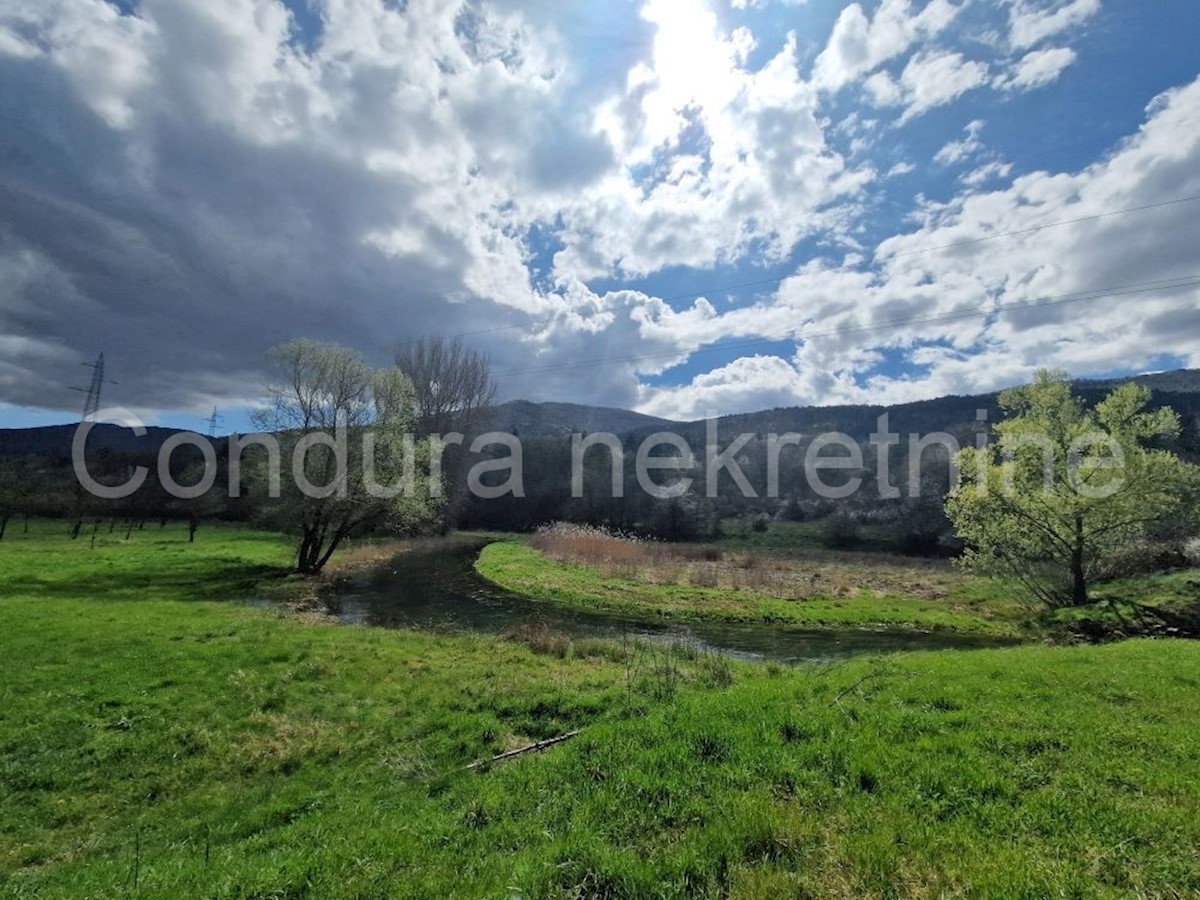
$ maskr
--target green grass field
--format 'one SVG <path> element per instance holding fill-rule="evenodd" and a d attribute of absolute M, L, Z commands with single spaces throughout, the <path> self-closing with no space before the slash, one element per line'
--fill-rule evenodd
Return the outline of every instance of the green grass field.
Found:
<path fill-rule="evenodd" d="M 540 653 L 521 643 L 319 625 L 231 603 L 286 564 L 291 548 L 275 536 L 231 529 L 203 529 L 193 546 L 178 529 L 68 540 L 62 527 L 41 526 L 0 541 L 0 653 L 0 894 L 7 896 L 423 897 L 1196 896 L 1200 885 L 1200 644 L 1181 641 L 1134 641 L 1100 647 L 1033 647 L 891 656 L 818 669 L 733 665 L 595 643 Z M 558 748 L 479 771 L 461 767 L 516 745 L 578 728 L 585 733 Z"/>

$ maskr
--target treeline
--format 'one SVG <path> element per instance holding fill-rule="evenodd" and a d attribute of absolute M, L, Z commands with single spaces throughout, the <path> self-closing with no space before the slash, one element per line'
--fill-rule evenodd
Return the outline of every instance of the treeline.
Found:
<path fill-rule="evenodd" d="M 678 478 L 692 479 L 690 488 L 679 496 L 660 500 L 643 489 L 634 472 L 637 453 L 650 428 L 621 435 L 616 485 L 610 449 L 597 445 L 586 452 L 579 486 L 573 484 L 571 434 L 521 436 L 520 492 L 483 500 L 467 490 L 467 472 L 482 460 L 506 461 L 510 449 L 493 445 L 474 455 L 462 449 L 488 427 L 486 416 L 477 418 L 461 446 L 448 446 L 444 453 L 445 498 L 437 517 L 422 521 L 421 528 L 528 531 L 555 520 L 605 526 L 666 540 L 712 539 L 731 527 L 762 527 L 771 520 L 821 521 L 830 545 L 853 546 L 863 526 L 883 526 L 891 532 L 897 549 L 916 554 L 955 553 L 960 547 L 943 507 L 951 476 L 950 454 L 939 442 L 914 446 L 909 439 L 946 431 L 962 446 L 971 446 L 1002 417 L 993 396 L 947 398 L 887 408 L 782 409 L 720 419 L 717 429 L 718 451 L 746 436 L 732 460 L 754 492 L 748 495 L 726 469 L 721 471 L 712 491 L 708 491 L 704 453 L 708 435 L 705 422 L 683 424 L 675 431 L 692 450 L 696 463 L 687 469 L 654 471 L 653 482 L 665 485 Z M 68 458 L 42 456 L 0 457 L 0 538 L 14 518 L 47 517 L 60 519 L 75 536 L 88 524 L 105 523 L 112 531 L 186 522 L 192 538 L 205 521 L 243 522 L 288 530 L 277 505 L 267 502 L 264 485 L 250 477 L 229 497 L 228 441 L 216 441 L 214 488 L 193 499 L 179 499 L 161 482 L 155 443 L 136 453 L 101 449 L 87 454 L 88 471 L 99 482 L 112 485 L 125 483 L 139 465 L 145 469 L 145 482 L 128 497 L 104 501 L 82 487 Z M 1155 393 L 1151 407 L 1172 406 L 1180 415 L 1181 431 L 1157 444 L 1189 461 L 1200 461 L 1200 393 Z M 810 441 L 823 431 L 845 433 L 855 442 L 862 465 L 820 471 L 817 485 L 804 457 Z M 200 450 L 185 444 L 172 453 L 167 472 L 175 484 L 194 485 L 205 473 Z M 425 431 L 454 424 L 443 399 L 428 392 L 417 395 Z M 800 433 L 801 441 L 778 452 L 778 466 L 772 467 L 770 434 Z M 886 448 L 870 439 L 884 413 L 899 442 Z M 414 346 L 410 351 L 418 364 L 435 368 L 428 346 Z M 1106 390 L 1084 386 L 1076 393 L 1091 406 Z M 850 456 L 845 447 L 831 446 L 821 452 L 824 459 Z M 514 472 L 496 472 L 481 481 L 497 484 Z M 486 396 L 486 378 L 468 389 Z M 664 444 L 653 455 L 678 455 Z M 853 481 L 854 491 L 840 491 Z"/>

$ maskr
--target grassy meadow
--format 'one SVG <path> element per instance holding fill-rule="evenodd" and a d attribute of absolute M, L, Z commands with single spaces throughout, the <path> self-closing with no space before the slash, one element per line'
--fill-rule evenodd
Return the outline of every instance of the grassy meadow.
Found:
<path fill-rule="evenodd" d="M 0 540 L 0 654 L 0 896 L 426 897 L 677 897 L 1196 896 L 1200 885 L 1200 643 L 1166 640 L 1074 647 L 1026 646 L 984 651 L 917 653 L 792 669 L 612 643 L 457 637 L 333 625 L 232 602 L 277 591 L 292 548 L 277 536 L 229 528 L 203 528 L 192 545 L 179 527 L 69 538 L 54 522 Z M 579 729 L 580 736 L 544 752 L 471 771 L 463 767 L 509 749 Z M 496 544 L 488 555 L 519 553 L 524 545 Z"/>

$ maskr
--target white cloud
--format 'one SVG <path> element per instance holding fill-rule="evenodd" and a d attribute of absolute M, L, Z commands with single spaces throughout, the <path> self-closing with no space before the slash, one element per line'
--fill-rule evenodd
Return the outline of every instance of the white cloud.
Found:
<path fill-rule="evenodd" d="M 559 277 L 585 279 L 610 275 L 615 269 L 628 276 L 646 276 L 672 264 L 703 268 L 740 259 L 753 245 L 766 261 L 782 260 L 802 238 L 827 227 L 835 211 L 817 212 L 817 208 L 855 193 L 876 176 L 870 167 L 852 168 L 826 141 L 817 94 L 800 76 L 795 35 L 756 72 L 745 67 L 751 39 L 743 32 L 722 33 L 714 16 L 702 9 L 655 2 L 643 12 L 656 26 L 653 60 L 632 72 L 626 96 L 610 102 L 600 116 L 623 161 L 623 170 L 565 202 L 559 213 L 566 225 L 568 246 L 555 256 L 555 271 Z"/>
<path fill-rule="evenodd" d="M 794 7 L 807 5 L 808 0 L 730 0 L 730 7 L 736 10 L 742 10 L 752 8 L 764 8 L 774 3 L 784 6 Z"/>
<path fill-rule="evenodd" d="M 881 243 L 875 267 L 812 268 L 781 286 L 779 303 L 802 302 L 823 331 L 980 308 L 1009 306 L 1196 273 L 1186 236 L 1196 209 L 1183 204 L 1030 232 L 980 243 L 962 243 L 1055 222 L 1194 195 L 1200 191 L 1200 134 L 1181 122 L 1200 113 L 1200 81 L 1170 92 L 1151 104 L 1147 124 L 1111 157 L 1074 174 L 1034 173 L 1020 177 L 1007 189 L 980 194 L 972 189 L 933 213 L 927 226 Z M 971 317 L 883 330 L 875 336 L 860 332 L 808 341 L 801 347 L 797 365 L 807 387 L 803 395 L 848 401 L 990 390 L 1027 377 L 1039 366 L 1062 366 L 1080 374 L 1146 366 L 1160 354 L 1174 354 L 1195 364 L 1200 358 L 1189 331 L 1200 325 L 1200 289 L 1192 287 L 1007 313 L 991 318 Z M 916 381 L 879 376 L 861 386 L 863 347 L 926 347 L 922 357 L 930 371 Z"/>
<path fill-rule="evenodd" d="M 981 62 L 967 60 L 958 52 L 923 52 L 912 57 L 906 65 L 899 79 L 903 92 L 906 108 L 901 118 L 901 123 L 921 115 L 931 109 L 949 103 L 969 91 L 987 82 L 988 66 Z"/>
<path fill-rule="evenodd" d="M 1020 59 L 1008 72 L 996 79 L 996 87 L 1007 90 L 1029 90 L 1038 88 L 1054 82 L 1076 59 L 1076 52 L 1069 48 L 1052 48 L 1032 51 Z"/>
<path fill-rule="evenodd" d="M 868 77 L 864 82 L 863 87 L 872 104 L 878 107 L 882 107 L 900 105 L 904 99 L 904 93 L 900 85 L 885 71 L 879 71 Z"/>
<path fill-rule="evenodd" d="M 1096 14 L 1101 8 L 1100 0 L 1052 0 L 1047 4 L 1036 4 L 1023 0 L 1013 0 L 1009 12 L 1009 42 L 1015 49 L 1025 49 L 1080 25 Z"/>
<path fill-rule="evenodd" d="M 1011 174 L 1013 167 L 1011 163 L 999 161 L 992 161 L 978 167 L 970 172 L 963 175 L 960 179 L 962 183 L 971 187 L 979 187 L 988 182 L 1006 178 Z"/>
<path fill-rule="evenodd" d="M 111 127 L 124 128 L 130 126 L 135 98 L 150 86 L 151 46 L 157 35 L 152 23 L 134 16 L 123 16 L 112 4 L 72 0 L 45 0 L 36 4 L 18 4 L 0 7 L 0 53 L 27 59 L 41 57 L 55 62 L 87 105 Z"/>
<path fill-rule="evenodd" d="M 928 206 L 925 226 L 881 242 L 873 260 L 814 261 L 783 282 L 773 300 L 710 317 L 691 332 L 699 345 L 715 336 L 801 337 L 795 359 L 729 364 L 677 388 L 643 389 L 640 409 L 673 418 L 705 413 L 705 405 L 725 411 L 774 405 L 906 401 L 925 396 L 989 391 L 1028 379 L 1037 368 L 1061 366 L 1079 375 L 1147 367 L 1163 354 L 1178 356 L 1190 365 L 1200 365 L 1200 353 L 1192 336 L 1200 325 L 1200 287 L 1161 290 L 1038 307 L 1042 302 L 1196 274 L 1190 224 L 1196 209 L 1189 203 L 1098 219 L 1085 217 L 1200 194 L 1200 134 L 1186 124 L 1200 113 L 1200 79 L 1153 101 L 1146 124 L 1109 157 L 1076 173 L 1031 172 L 1001 190 L 981 192 L 973 185 L 947 204 Z M 925 371 L 897 377 L 876 371 L 886 351 L 898 350 Z M 1003 162 L 985 165 L 989 177 L 1007 177 Z M 1082 218 L 1070 225 L 1038 229 L 1044 224 Z"/>
<path fill-rule="evenodd" d="M 796 398 L 804 389 L 804 384 L 794 365 L 776 356 L 750 355 L 696 376 L 688 384 L 654 390 L 643 389 L 639 409 L 644 413 L 682 421 L 695 420 L 736 410 L 772 408 L 794 404 Z"/>
<path fill-rule="evenodd" d="M 977 119 L 972 121 L 963 129 L 967 136 L 960 140 L 947 142 L 934 156 L 935 162 L 944 165 L 952 165 L 963 161 L 979 153 L 984 148 L 979 136 L 985 124 L 983 120 Z"/>
<path fill-rule="evenodd" d="M 914 13 L 909 0 L 882 0 L 873 17 L 869 19 L 858 3 L 852 3 L 841 12 L 825 47 L 815 61 L 812 76 L 813 84 L 822 90 L 835 91 L 871 72 L 884 63 L 901 55 L 917 43 L 937 35 L 951 23 L 960 9 L 946 0 L 930 0 L 919 13 Z"/>
<path fill-rule="evenodd" d="M 915 233 L 887 241 L 876 259 L 866 247 L 880 199 L 868 187 L 912 172 L 913 144 L 884 147 L 886 126 L 865 107 L 831 122 L 842 101 L 865 100 L 911 119 L 984 85 L 1036 86 L 1072 52 L 1066 47 L 1029 52 L 998 80 L 954 43 L 955 4 L 883 0 L 870 16 L 857 4 L 845 8 L 806 80 L 802 36 L 726 28 L 701 0 L 648 2 L 627 58 L 611 72 L 579 60 L 588 40 L 569 45 L 570 13 L 547 1 L 534 16 L 513 0 L 410 0 L 404 12 L 381 0 L 324 0 L 320 39 L 303 36 L 280 0 L 144 0 L 132 16 L 100 0 L 0 1 L 0 100 L 21 127 L 0 132 L 5 200 L 0 217 L 0 399 L 24 403 L 69 403 L 80 360 L 106 349 L 130 405 L 203 406 L 249 393 L 263 349 L 287 337 L 310 334 L 359 346 L 380 360 L 401 336 L 522 326 L 483 335 L 508 394 L 556 397 L 688 414 L 707 404 L 735 408 L 968 389 L 1022 376 L 1035 361 L 1097 367 L 1163 350 L 1188 355 L 1178 318 L 1192 307 L 1149 297 L 1131 329 L 1105 306 L 1079 330 L 1025 316 L 866 332 L 863 327 L 992 302 L 1004 303 L 1175 270 L 1194 257 L 1185 207 L 1166 208 L 1157 220 L 1120 217 L 952 251 L 925 253 L 928 247 L 1200 190 L 1192 132 L 1167 120 L 1200 113 L 1194 84 L 1156 102 L 1146 127 L 1097 166 L 1074 173 L 1032 173 L 1006 184 L 1013 171 L 983 148 L 977 120 L 936 155 L 945 164 L 971 162 L 951 202 L 917 201 Z M 693 267 L 697 278 L 721 265 L 781 264 L 809 239 L 820 258 L 805 264 L 771 296 L 737 307 L 716 296 L 672 304 L 637 290 L 592 291 L 584 283 Z M 672 389 L 643 384 L 701 348 L 729 339 L 778 340 L 841 328 L 861 330 L 804 340 L 794 358 L 749 356 Z M 871 375 L 884 349 L 908 350 L 929 375 L 898 380 Z M 1081 20 L 1076 2 L 1021 26 L 1035 44 Z M 604 368 L 569 368 L 604 358 L 622 360 Z"/>

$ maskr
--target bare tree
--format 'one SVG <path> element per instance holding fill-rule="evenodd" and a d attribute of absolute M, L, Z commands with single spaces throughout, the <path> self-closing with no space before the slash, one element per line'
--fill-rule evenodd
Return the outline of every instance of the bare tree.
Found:
<path fill-rule="evenodd" d="M 490 358 L 486 354 L 467 348 L 459 338 L 426 337 L 404 343 L 397 351 L 396 364 L 408 377 L 413 386 L 417 413 L 422 428 L 431 433 L 465 429 L 493 400 L 496 389 L 491 376 Z"/>
<path fill-rule="evenodd" d="M 373 479 L 389 486 L 406 472 L 406 434 L 411 430 L 414 407 L 410 383 L 397 367 L 374 371 L 355 351 L 332 344 L 297 339 L 271 351 L 274 373 L 266 388 L 272 404 L 255 415 L 256 423 L 273 435 L 309 486 L 301 487 L 297 478 L 283 478 L 278 492 L 262 501 L 264 518 L 300 535 L 295 565 L 303 573 L 318 573 L 346 538 L 378 529 L 403 532 L 431 525 L 437 514 L 437 504 L 425 489 L 393 495 L 382 494 L 372 488 Z M 319 441 L 299 452 L 313 437 L 326 436 L 344 430 L 363 440 L 348 441 L 343 459 L 339 461 L 337 449 Z M 427 468 L 415 455 L 409 463 L 415 470 Z"/>
<path fill-rule="evenodd" d="M 26 532 L 31 514 L 54 508 L 60 486 L 54 482 L 53 473 L 45 462 L 35 457 L 0 457 L 0 541 L 4 537 L 8 523 L 15 515 L 24 515 Z"/>

